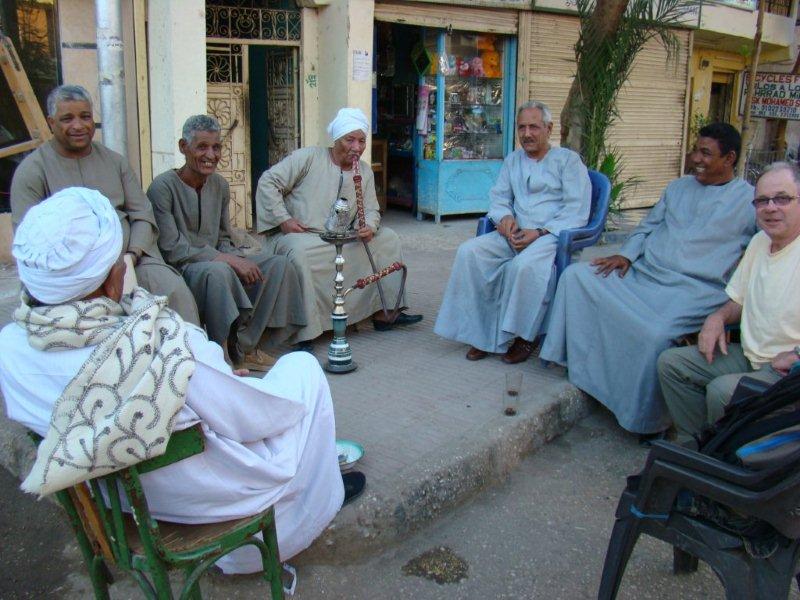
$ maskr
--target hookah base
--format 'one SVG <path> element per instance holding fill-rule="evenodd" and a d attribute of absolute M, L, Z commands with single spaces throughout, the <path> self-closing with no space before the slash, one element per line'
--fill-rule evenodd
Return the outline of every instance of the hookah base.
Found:
<path fill-rule="evenodd" d="M 337 374 L 342 374 L 351 372 L 357 369 L 357 364 L 351 360 L 349 363 L 332 363 L 328 360 L 323 367 L 326 372 Z"/>

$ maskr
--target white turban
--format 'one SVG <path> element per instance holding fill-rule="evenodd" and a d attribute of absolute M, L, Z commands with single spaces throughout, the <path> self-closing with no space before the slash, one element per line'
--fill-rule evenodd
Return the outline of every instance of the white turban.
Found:
<path fill-rule="evenodd" d="M 116 212 L 107 198 L 97 191 L 73 186 L 63 190 L 29 209 L 17 230 L 12 245 L 12 254 L 16 258 L 20 280 L 34 298 L 45 304 L 60 304 L 83 297 L 98 289 L 121 254 L 123 239 L 122 229 Z"/>
<path fill-rule="evenodd" d="M 339 110 L 336 117 L 332 120 L 327 129 L 328 133 L 334 141 L 353 131 L 360 130 L 368 135 L 370 130 L 370 124 L 365 114 L 360 109 L 347 107 Z"/>

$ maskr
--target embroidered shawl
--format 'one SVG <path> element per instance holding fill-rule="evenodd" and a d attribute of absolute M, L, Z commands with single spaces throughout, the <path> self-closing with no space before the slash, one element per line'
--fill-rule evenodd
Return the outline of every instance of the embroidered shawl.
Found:
<path fill-rule="evenodd" d="M 184 403 L 189 380 L 196 366 L 189 347 L 187 326 L 177 314 L 166 306 L 166 298 L 152 295 L 141 288 L 135 288 L 132 294 L 125 296 L 119 304 L 105 297 L 50 306 L 34 306 L 30 297 L 23 290 L 21 306 L 14 313 L 14 320 L 26 329 L 30 346 L 45 351 L 61 351 L 94 345 L 92 353 L 55 403 L 48 432 L 39 447 L 33 469 L 21 486 L 24 491 L 46 495 L 86 480 L 128 467 L 141 461 L 163 454 L 177 414 Z"/>

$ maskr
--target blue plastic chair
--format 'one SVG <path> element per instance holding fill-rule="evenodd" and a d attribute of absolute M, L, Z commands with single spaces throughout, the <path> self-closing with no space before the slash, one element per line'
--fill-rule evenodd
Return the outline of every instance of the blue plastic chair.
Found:
<path fill-rule="evenodd" d="M 581 249 L 594 245 L 599 239 L 604 229 L 609 208 L 611 192 L 611 185 L 609 179 L 604 175 L 594 170 L 588 170 L 592 188 L 590 216 L 588 224 L 584 227 L 560 231 L 555 261 L 556 282 L 566 268 L 571 262 L 573 253 Z M 495 224 L 485 215 L 479 219 L 476 236 L 480 236 L 495 230 Z"/>

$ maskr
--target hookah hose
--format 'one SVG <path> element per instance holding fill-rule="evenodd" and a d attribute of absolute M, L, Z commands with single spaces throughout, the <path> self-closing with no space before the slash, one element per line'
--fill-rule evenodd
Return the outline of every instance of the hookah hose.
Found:
<path fill-rule="evenodd" d="M 404 264 L 397 262 L 381 271 L 378 270 L 367 241 L 361 240 L 373 271 L 373 275 L 357 280 L 355 287 L 361 289 L 370 283 L 376 282 L 383 312 L 386 319 L 391 322 L 397 315 L 404 291 L 407 274 L 407 269 Z M 395 305 L 390 317 L 383 288 L 380 279 L 385 276 L 400 269 L 403 271 L 401 283 Z M 359 230 L 366 226 L 362 185 L 361 184 L 362 178 L 359 168 L 359 157 L 353 159 L 354 173 L 353 177 L 356 199 L 357 221 Z M 367 281 L 359 286 L 359 282 Z"/>

